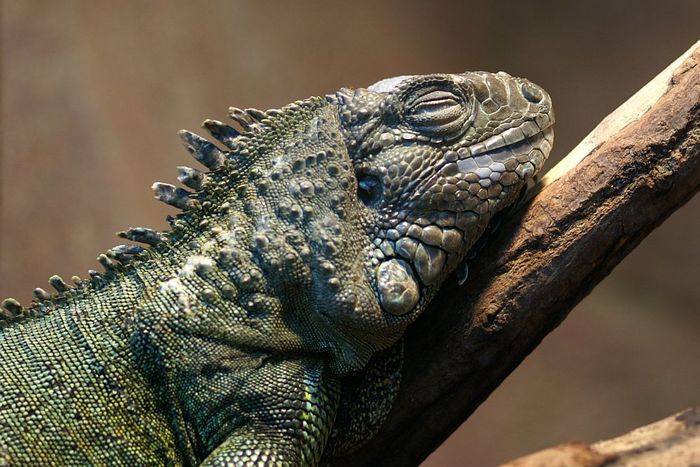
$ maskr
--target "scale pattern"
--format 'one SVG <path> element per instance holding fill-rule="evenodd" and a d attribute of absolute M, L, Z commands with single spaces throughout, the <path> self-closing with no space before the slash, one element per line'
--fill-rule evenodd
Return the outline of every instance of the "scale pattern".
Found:
<path fill-rule="evenodd" d="M 118 235 L 132 243 L 117 246 L 97 258 L 105 271 L 90 271 L 90 279 L 73 278 L 72 286 L 56 275 L 48 279 L 55 293 L 36 288 L 33 303 L 26 308 L 9 298 L 0 307 L 0 465 L 316 465 L 353 450 L 376 432 L 389 410 L 400 383 L 402 332 L 421 314 L 447 276 L 457 269 L 494 214 L 514 202 L 523 186 L 539 171 L 551 148 L 553 116 L 550 97 L 534 83 L 502 73 L 473 73 L 393 77 L 363 89 L 343 89 L 332 95 L 310 98 L 270 111 L 230 108 L 231 125 L 210 119 L 202 124 L 217 144 L 185 130 L 180 133 L 187 149 L 207 170 L 178 167 L 178 179 L 187 189 L 161 182 L 152 186 L 158 199 L 180 210 L 164 233 L 137 226 Z"/>

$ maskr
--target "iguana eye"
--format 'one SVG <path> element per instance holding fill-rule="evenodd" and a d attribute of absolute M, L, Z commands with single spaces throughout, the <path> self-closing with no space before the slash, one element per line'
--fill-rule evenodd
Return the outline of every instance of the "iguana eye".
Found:
<path fill-rule="evenodd" d="M 382 188 L 380 180 L 376 176 L 368 174 L 358 174 L 358 198 L 367 206 L 373 206 L 378 203 L 382 196 Z"/>
<path fill-rule="evenodd" d="M 469 110 L 467 106 L 466 99 L 461 93 L 445 89 L 433 89 L 410 99 L 406 104 L 404 116 L 406 123 L 413 129 L 428 136 L 436 136 L 448 138 L 457 136 L 461 131 L 462 125 L 467 118 Z"/>

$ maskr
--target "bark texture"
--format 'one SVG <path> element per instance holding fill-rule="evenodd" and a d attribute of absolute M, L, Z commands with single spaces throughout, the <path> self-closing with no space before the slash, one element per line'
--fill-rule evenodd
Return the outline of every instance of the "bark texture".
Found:
<path fill-rule="evenodd" d="M 700 465 L 700 408 L 696 407 L 684 411 L 655 423 L 639 428 L 619 437 L 591 444 L 579 443 L 569 443 L 553 447 L 509 462 L 501 467 L 538 467 L 542 466 L 557 467 L 620 467 L 624 466 L 647 467 L 663 466 L 670 467 L 682 467 Z"/>
<path fill-rule="evenodd" d="M 407 332 L 405 367 L 400 393 L 388 420 L 376 437 L 354 454 L 339 460 L 336 465 L 416 465 L 432 452 L 566 316 L 570 310 L 652 230 L 697 192 L 700 186 L 700 41 L 598 126 L 562 163 L 545 176 L 542 189 L 531 201 L 505 220 L 470 266 L 471 276 L 463 287 L 450 279 L 430 308 Z"/>

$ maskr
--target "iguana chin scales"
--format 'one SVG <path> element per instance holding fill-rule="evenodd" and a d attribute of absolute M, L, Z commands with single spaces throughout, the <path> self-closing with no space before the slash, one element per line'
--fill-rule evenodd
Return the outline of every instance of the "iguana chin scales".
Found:
<path fill-rule="evenodd" d="M 445 278 L 455 270 L 495 213 L 512 203 L 525 183 L 541 168 L 553 141 L 551 98 L 539 86 L 504 73 L 477 72 L 400 77 L 383 80 L 365 89 L 342 89 L 335 94 L 298 101 L 278 110 L 230 109 L 239 129 L 208 119 L 203 125 L 222 147 L 191 133 L 180 132 L 189 150 L 209 171 L 180 167 L 178 179 L 192 191 L 156 182 L 155 197 L 182 210 L 165 233 L 135 227 L 119 235 L 150 246 L 119 245 L 97 259 L 106 269 L 70 287 L 57 275 L 49 280 L 57 293 L 36 289 L 34 302 L 26 309 L 10 298 L 3 302 L 0 337 L 0 464 L 219 465 L 314 465 L 350 451 L 375 433 L 390 408 L 400 380 L 402 332 L 424 310 Z"/>

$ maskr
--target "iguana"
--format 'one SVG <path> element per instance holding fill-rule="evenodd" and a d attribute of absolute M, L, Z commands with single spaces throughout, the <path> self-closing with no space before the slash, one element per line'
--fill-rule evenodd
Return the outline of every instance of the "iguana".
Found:
<path fill-rule="evenodd" d="M 221 146 L 182 130 L 186 147 L 209 171 L 180 167 L 178 179 L 192 191 L 161 183 L 154 184 L 155 197 L 181 210 L 164 233 L 138 227 L 120 233 L 120 237 L 147 245 L 119 245 L 97 258 L 105 270 L 70 286 L 56 275 L 48 279 L 56 293 L 36 289 L 34 303 L 25 308 L 11 298 L 2 302 L 0 341 L 0 465 L 317 465 L 349 451 L 373 435 L 391 407 L 400 380 L 402 331 L 424 311 L 444 279 L 458 267 L 495 213 L 512 203 L 525 183 L 541 168 L 553 141 L 551 98 L 538 86 L 505 73 L 471 72 L 399 77 L 383 80 L 365 89 L 344 89 L 324 97 L 314 97 L 269 111 L 229 109 L 235 127 L 209 119 L 202 124 Z"/>

